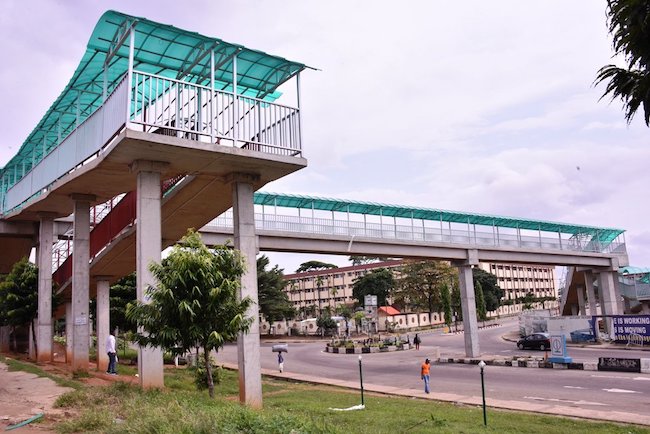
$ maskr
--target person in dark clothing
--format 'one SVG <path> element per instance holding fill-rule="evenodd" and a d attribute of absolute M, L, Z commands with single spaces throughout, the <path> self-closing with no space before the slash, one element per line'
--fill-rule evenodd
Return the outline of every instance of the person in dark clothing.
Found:
<path fill-rule="evenodd" d="M 421 340 L 418 334 L 416 332 L 415 338 L 414 336 L 413 342 L 415 346 L 416 350 L 420 350 L 419 349 L 420 346 Z"/>

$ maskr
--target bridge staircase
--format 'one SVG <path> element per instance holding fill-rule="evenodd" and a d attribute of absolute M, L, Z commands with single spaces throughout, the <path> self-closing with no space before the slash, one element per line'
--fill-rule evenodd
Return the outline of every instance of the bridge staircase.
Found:
<path fill-rule="evenodd" d="M 232 206 L 230 190 L 224 187 L 222 179 L 203 175 L 181 175 L 164 181 L 161 187 L 162 191 L 161 218 L 162 222 L 162 245 L 163 249 L 173 244 L 185 234 L 188 228 L 200 228 Z M 112 283 L 135 270 L 136 260 L 136 239 L 135 234 L 136 212 L 136 191 L 131 191 L 116 198 L 115 202 L 111 201 L 106 213 L 96 212 L 97 206 L 91 212 L 98 217 L 90 233 L 90 257 L 91 295 L 94 295 L 96 276 L 107 276 Z M 56 245 L 54 253 L 53 281 L 57 283 L 59 292 L 67 298 L 71 293 L 73 242 L 68 240 Z"/>

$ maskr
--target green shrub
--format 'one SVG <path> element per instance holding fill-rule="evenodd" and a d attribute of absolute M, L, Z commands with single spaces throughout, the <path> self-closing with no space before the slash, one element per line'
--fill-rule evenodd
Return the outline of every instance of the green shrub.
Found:
<path fill-rule="evenodd" d="M 208 388 L 207 373 L 204 357 L 200 356 L 197 361 L 197 366 L 189 368 L 193 372 L 194 376 L 194 382 L 198 390 L 204 390 Z M 212 374 L 213 384 L 220 384 L 223 377 L 223 370 L 221 366 L 216 366 L 212 357 L 210 357 L 209 362 L 212 366 Z"/>

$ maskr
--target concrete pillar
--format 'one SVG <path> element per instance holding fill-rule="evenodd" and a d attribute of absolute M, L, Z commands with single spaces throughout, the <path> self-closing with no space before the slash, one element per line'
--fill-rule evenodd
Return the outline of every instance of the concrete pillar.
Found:
<path fill-rule="evenodd" d="M 616 288 L 615 284 L 616 272 L 612 271 L 603 271 L 599 273 L 599 289 L 601 297 L 600 302 L 602 313 L 604 315 L 619 315 L 619 306 L 617 298 Z M 607 331 L 611 336 L 613 332 L 613 323 L 612 318 L 606 318 L 605 321 Z"/>
<path fill-rule="evenodd" d="M 596 289 L 594 285 L 594 277 L 592 271 L 584 271 L 584 276 L 585 284 L 589 305 L 590 315 L 594 316 L 598 315 L 596 295 Z"/>
<path fill-rule="evenodd" d="M 577 316 L 579 311 L 578 310 L 578 306 L 575 304 L 571 304 L 571 312 L 572 316 Z"/>
<path fill-rule="evenodd" d="M 604 271 L 600 273 L 600 287 L 602 291 L 601 307 L 605 315 L 619 315 L 619 309 L 618 298 L 616 289 L 615 280 L 617 277 L 617 273 L 613 271 Z"/>
<path fill-rule="evenodd" d="M 478 328 L 475 299 L 475 294 L 472 269 L 470 265 L 457 265 L 459 270 L 459 279 L 461 298 L 466 356 L 469 357 L 478 357 L 480 353 L 478 334 Z"/>
<path fill-rule="evenodd" d="M 89 286 L 90 214 L 90 203 L 96 199 L 91 195 L 74 194 L 70 196 L 74 202 L 73 238 L 74 244 L 72 263 L 72 345 L 72 371 L 88 371 L 89 367 Z"/>
<path fill-rule="evenodd" d="M 10 350 L 10 338 L 9 340 L 11 330 L 10 326 L 0 326 L 0 352 L 9 352 Z"/>
<path fill-rule="evenodd" d="M 105 345 L 110 329 L 110 318 L 109 314 L 110 310 L 109 291 L 110 288 L 108 279 L 104 278 L 98 278 L 97 283 L 96 310 L 97 308 L 97 370 L 100 372 L 106 372 L 108 365 L 108 355 L 105 351 Z"/>
<path fill-rule="evenodd" d="M 156 282 L 148 266 L 153 262 L 160 263 L 162 246 L 161 221 L 161 173 L 167 163 L 139 160 L 132 163 L 131 170 L 136 172 L 136 262 L 137 296 L 138 301 L 145 303 L 150 302 L 145 292 L 149 286 L 155 286 Z M 144 388 L 164 388 L 163 356 L 161 348 L 139 347 L 138 352 L 138 367 L 140 386 Z"/>
<path fill-rule="evenodd" d="M 255 408 L 262 408 L 262 394 L 260 352 L 259 318 L 256 268 L 256 260 L 257 248 L 255 230 L 253 197 L 254 189 L 252 183 L 254 178 L 250 178 L 245 175 L 235 175 L 232 182 L 233 200 L 234 234 L 234 247 L 240 251 L 245 261 L 246 271 L 241 280 L 240 298 L 249 297 L 254 301 L 245 316 L 253 318 L 249 333 L 240 333 L 238 339 L 238 357 L 240 402 Z"/>
<path fill-rule="evenodd" d="M 72 362 L 72 353 L 73 331 L 72 306 L 72 303 L 69 301 L 65 301 L 65 316 L 66 320 L 65 322 L 66 344 L 66 354 L 65 358 L 66 364 L 70 365 Z"/>
<path fill-rule="evenodd" d="M 37 338 L 37 362 L 52 362 L 53 327 L 52 322 L 52 265 L 53 227 L 53 215 L 43 214 L 40 216 L 39 239 L 37 251 L 38 281 L 38 315 Z"/>
<path fill-rule="evenodd" d="M 579 314 L 583 316 L 586 316 L 585 302 L 585 290 L 584 286 L 578 284 L 577 289 L 577 294 L 578 302 Z"/>

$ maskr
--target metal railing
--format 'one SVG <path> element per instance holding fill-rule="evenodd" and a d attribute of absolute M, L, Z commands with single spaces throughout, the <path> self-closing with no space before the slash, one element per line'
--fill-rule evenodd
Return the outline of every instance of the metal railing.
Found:
<path fill-rule="evenodd" d="M 597 243 L 575 243 L 569 238 L 564 239 L 556 237 L 532 236 L 498 232 L 500 231 L 482 232 L 471 226 L 466 230 L 447 228 L 442 225 L 438 227 L 430 227 L 422 225 L 420 221 L 414 220 L 410 224 L 378 223 L 322 218 L 261 213 L 255 213 L 256 230 L 261 230 L 341 236 L 358 237 L 425 242 L 457 244 L 479 246 L 508 247 L 601 253 L 609 253 L 613 251 L 625 251 L 625 245 L 621 243 L 613 243 L 607 246 Z M 231 228 L 233 224 L 232 209 L 205 225 L 209 227 Z M 596 250 L 597 246 L 602 250 Z"/>
<path fill-rule="evenodd" d="M 148 132 L 185 138 L 205 142 L 231 145 L 273 154 L 295 156 L 301 154 L 299 110 L 295 108 L 221 90 L 214 90 L 208 87 L 159 76 L 134 70 L 131 98 L 130 115 L 130 123 L 141 125 L 144 131 Z"/>

